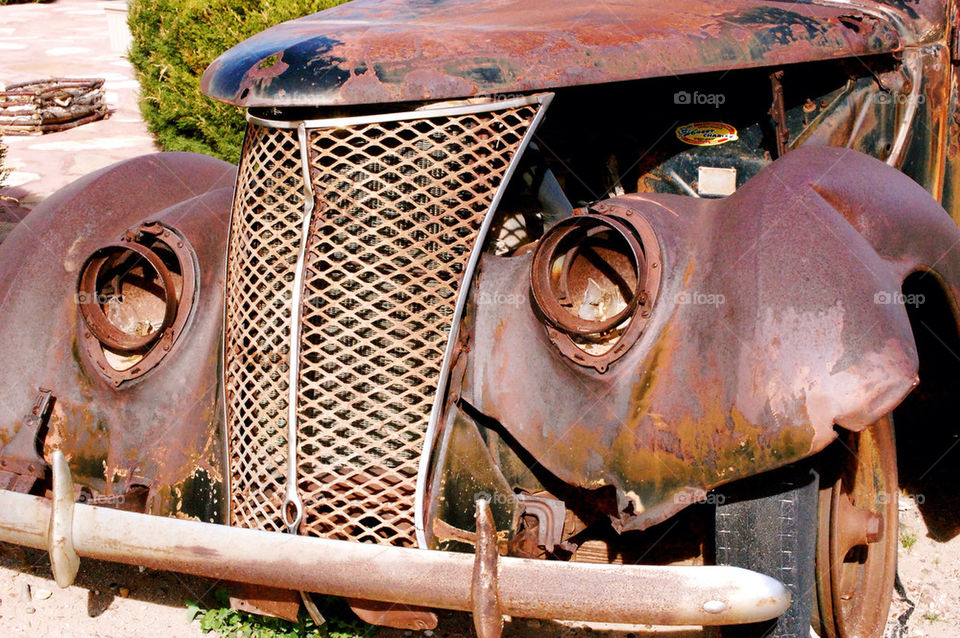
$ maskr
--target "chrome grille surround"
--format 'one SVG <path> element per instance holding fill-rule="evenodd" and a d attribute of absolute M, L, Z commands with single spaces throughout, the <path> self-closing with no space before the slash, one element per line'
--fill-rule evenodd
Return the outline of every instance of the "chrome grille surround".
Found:
<path fill-rule="evenodd" d="M 240 168 L 228 256 L 224 356 L 232 525 L 410 547 L 419 541 L 418 477 L 429 451 L 447 372 L 445 364 L 463 306 L 462 281 L 469 281 L 504 186 L 550 100 L 548 95 L 475 105 L 421 110 L 402 114 L 299 122 L 271 122 L 251 117 Z M 285 498 L 303 504 L 303 516 L 283 512 Z"/>

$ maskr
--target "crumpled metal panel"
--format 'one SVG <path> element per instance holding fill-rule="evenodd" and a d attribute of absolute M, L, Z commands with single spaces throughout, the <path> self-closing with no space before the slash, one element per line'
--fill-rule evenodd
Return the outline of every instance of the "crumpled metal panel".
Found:
<path fill-rule="evenodd" d="M 923 266 L 936 270 L 956 298 L 960 292 L 960 231 L 937 203 L 907 176 L 865 155 L 844 149 L 807 147 L 787 154 L 725 200 L 707 200 L 665 195 L 630 195 L 607 201 L 605 211 L 641 215 L 656 229 L 662 253 L 663 283 L 644 336 L 604 374 L 574 364 L 554 349 L 528 301 L 531 252 L 512 258 L 484 256 L 473 299 L 511 299 L 511 304 L 476 304 L 469 309 L 474 319 L 461 398 L 503 425 L 537 461 L 565 482 L 586 488 L 617 487 L 619 510 L 613 523 L 620 529 L 641 529 L 664 520 L 718 485 L 799 460 L 824 448 L 835 437 L 834 424 L 857 431 L 893 409 L 916 384 L 918 360 L 911 327 L 899 293 L 904 276 Z"/>
<path fill-rule="evenodd" d="M 948 12 L 949 3 L 945 0 L 876 0 L 874 4 L 902 15 L 903 19 L 910 22 L 912 30 L 916 33 L 919 42 L 929 43 L 941 38 L 949 31 Z M 833 0 L 839 3 L 845 0 Z"/>
<path fill-rule="evenodd" d="M 821 6 L 811 3 L 752 0 L 718 3 L 692 0 L 664 3 L 613 0 L 609 2 L 484 0 L 422 2 L 414 0 L 358 0 L 268 29 L 217 57 L 202 77 L 202 89 L 209 97 L 240 106 L 315 106 L 443 99 L 761 66 L 898 51 L 903 44 L 891 23 L 863 13 L 852 4 Z M 940 0 L 923 0 L 919 10 L 933 4 L 943 12 Z"/>
<path fill-rule="evenodd" d="M 130 159 L 86 176 L 45 199 L 6 239 L 0 251 L 0 296 L 4 318 L 0 323 L 0 383 L 4 389 L 0 413 L 0 444 L 6 443 L 20 425 L 19 418 L 29 413 L 39 386 L 50 389 L 53 396 L 44 453 L 59 449 L 67 456 L 75 482 L 118 506 L 131 485 L 144 485 L 150 490 L 145 509 L 150 513 L 221 521 L 217 496 L 222 490 L 221 431 L 218 371 L 225 237 L 237 168 L 225 162 L 192 153 L 161 153 Z M 147 220 L 157 220 L 178 229 L 197 252 L 199 291 L 190 322 L 161 364 L 142 378 L 118 387 L 96 371 L 95 363 L 79 345 L 80 320 L 77 303 L 77 272 L 91 253 L 121 236 L 128 229 Z"/>

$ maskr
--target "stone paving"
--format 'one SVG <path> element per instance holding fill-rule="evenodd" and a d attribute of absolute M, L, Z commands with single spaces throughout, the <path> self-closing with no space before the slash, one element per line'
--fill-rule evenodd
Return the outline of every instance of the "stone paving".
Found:
<path fill-rule="evenodd" d="M 111 112 L 107 118 L 64 131 L 37 136 L 4 136 L 3 141 L 8 147 L 6 166 L 11 170 L 1 194 L 19 199 L 19 207 L 6 200 L 0 201 L 0 221 L 15 222 L 50 194 L 81 176 L 118 161 L 158 150 L 138 110 L 138 86 L 132 66 L 123 54 L 111 50 L 107 16 L 109 8 L 126 6 L 123 0 L 59 0 L 49 4 L 19 4 L 0 6 L 0 84 L 55 77 L 100 77 L 106 80 L 104 86 L 106 101 Z"/>

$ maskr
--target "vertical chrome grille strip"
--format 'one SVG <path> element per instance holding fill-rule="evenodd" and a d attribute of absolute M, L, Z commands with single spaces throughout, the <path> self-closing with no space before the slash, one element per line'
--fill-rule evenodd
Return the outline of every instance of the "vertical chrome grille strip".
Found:
<path fill-rule="evenodd" d="M 301 301 L 306 254 L 314 208 L 314 195 L 309 163 L 307 134 L 305 124 L 300 122 L 297 129 L 305 192 L 303 217 L 299 250 L 296 265 L 292 291 L 290 321 L 289 370 L 287 435 L 288 450 L 287 481 L 282 512 L 284 521 L 290 533 L 296 533 L 303 516 L 303 505 L 298 492 L 297 434 L 298 424 L 298 400 L 300 332 L 302 310 Z"/>
<path fill-rule="evenodd" d="M 286 529 L 282 513 L 286 479 L 287 413 L 290 299 L 303 218 L 305 191 L 300 146 L 295 129 L 281 130 L 253 125 L 248 128 L 238 175 L 238 186 L 232 213 L 225 285 L 224 336 L 224 399 L 227 416 L 225 426 L 230 464 L 230 523 L 238 526 L 281 531 Z"/>

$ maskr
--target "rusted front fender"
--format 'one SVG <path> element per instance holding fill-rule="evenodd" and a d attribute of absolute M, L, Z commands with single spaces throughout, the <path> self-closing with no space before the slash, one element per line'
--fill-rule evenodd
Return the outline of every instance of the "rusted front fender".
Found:
<path fill-rule="evenodd" d="M 0 387 L 4 387 L 0 417 L 0 446 L 12 439 L 41 387 L 51 390 L 53 399 L 45 442 L 47 459 L 53 448 L 65 452 L 77 483 L 115 505 L 133 485 L 148 487 L 147 511 L 157 514 L 178 513 L 213 521 L 221 519 L 216 497 L 222 482 L 218 369 L 218 347 L 222 313 L 222 289 L 226 235 L 236 170 L 230 163 L 191 153 L 161 153 L 125 161 L 92 174 L 57 192 L 31 213 L 0 245 Z M 118 386 L 101 374 L 79 343 L 84 327 L 77 308 L 78 273 L 87 258 L 102 245 L 118 242 L 125 231 L 147 220 L 157 220 L 180 232 L 195 252 L 199 287 L 191 318 L 163 360 L 143 377 Z"/>
<path fill-rule="evenodd" d="M 606 214 L 643 217 L 655 229 L 662 259 L 662 285 L 644 333 L 630 351 L 603 373 L 575 363 L 555 350 L 529 301 L 531 253 L 509 258 L 484 256 L 474 299 L 507 299 L 511 304 L 471 304 L 472 326 L 462 397 L 479 411 L 497 420 L 535 460 L 563 480 L 583 488 L 616 487 L 619 510 L 613 523 L 621 529 L 642 529 L 665 519 L 719 485 L 802 459 L 824 448 L 835 436 L 835 425 L 857 431 L 896 407 L 917 382 L 917 352 L 901 292 L 902 279 L 918 269 L 931 269 L 955 298 L 960 284 L 957 254 L 960 232 L 942 208 L 916 182 L 876 160 L 853 151 L 827 147 L 795 150 L 765 169 L 732 196 L 718 201 L 663 195 L 631 195 L 607 201 L 595 209 Z"/>

